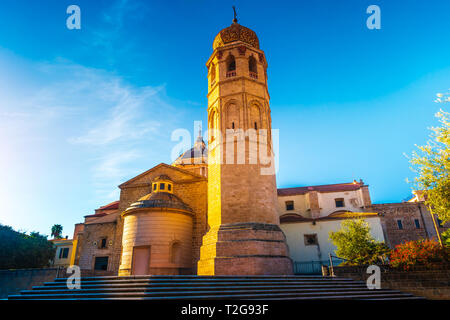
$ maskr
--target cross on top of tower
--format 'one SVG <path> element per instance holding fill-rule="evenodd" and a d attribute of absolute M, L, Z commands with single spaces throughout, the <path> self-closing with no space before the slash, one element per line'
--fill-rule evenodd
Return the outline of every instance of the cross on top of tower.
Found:
<path fill-rule="evenodd" d="M 233 7 L 232 7 L 234 12 L 234 16 L 233 23 L 237 23 L 238 22 L 237 17 L 236 9 L 234 5 Z"/>

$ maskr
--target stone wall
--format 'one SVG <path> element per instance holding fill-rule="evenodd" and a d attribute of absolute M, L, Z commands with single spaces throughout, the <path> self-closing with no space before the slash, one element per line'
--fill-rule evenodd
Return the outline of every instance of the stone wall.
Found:
<path fill-rule="evenodd" d="M 41 285 L 45 282 L 53 281 L 57 277 L 58 268 L 47 268 L 45 269 L 32 269 L 10 270 L 0 270 L 0 299 L 6 299 L 8 295 L 19 294 L 21 290 L 25 290 L 33 288 L 31 286 Z"/>
<path fill-rule="evenodd" d="M 368 211 L 378 212 L 381 216 L 381 222 L 385 233 L 386 243 L 392 248 L 403 242 L 421 239 L 436 239 L 436 233 L 431 216 L 425 205 L 421 202 L 415 203 L 403 202 L 405 203 L 398 203 L 376 204 L 367 207 Z M 399 229 L 397 222 L 397 220 L 401 220 L 402 222 L 403 229 Z M 418 220 L 420 228 L 416 228 L 415 220 Z M 443 227 L 444 228 L 439 228 L 440 234 L 447 229 Z"/>
<path fill-rule="evenodd" d="M 380 266 L 381 270 L 381 288 L 387 288 L 406 292 L 429 299 L 450 299 L 450 265 L 438 265 L 431 269 L 426 269 L 423 267 L 416 267 L 409 271 L 404 271 L 391 268 L 388 266 Z M 367 266 L 344 266 L 342 267 L 333 267 L 334 274 L 339 277 L 344 277 L 366 281 L 370 274 L 367 273 Z"/>
<path fill-rule="evenodd" d="M 13 295 L 18 294 L 23 290 L 31 290 L 33 286 L 41 286 L 45 282 L 52 282 L 56 278 L 67 278 L 72 274 L 67 274 L 65 268 L 59 268 L 26 269 L 10 270 L 0 270 L 0 299 L 7 299 L 8 295 Z M 81 277 L 104 276 L 108 276 L 115 275 L 115 273 L 110 271 L 88 270 L 81 270 Z"/>
<path fill-rule="evenodd" d="M 207 178 L 182 169 L 164 164 L 159 165 L 119 186 L 121 190 L 119 211 L 122 212 L 134 202 L 151 192 L 151 181 L 161 175 L 168 175 L 174 183 L 172 192 L 193 210 L 194 214 L 193 220 L 192 255 L 192 273 L 196 274 L 197 265 L 200 255 L 200 249 L 202 237 L 205 234 L 207 226 L 206 218 L 207 212 Z M 116 244 L 114 247 L 114 257 L 113 270 L 118 271 L 121 257 L 122 247 L 123 225 L 123 218 L 120 217 L 117 222 L 116 235 Z"/>
<path fill-rule="evenodd" d="M 75 264 L 80 266 L 81 269 L 87 269 L 94 270 L 95 257 L 108 257 L 108 271 L 114 271 L 114 249 L 117 244 L 116 233 L 117 222 L 109 222 L 109 223 L 87 224 L 85 225 L 83 233 L 79 234 L 77 251 L 76 255 Z M 100 248 L 99 245 L 102 238 L 106 238 L 106 248 Z"/>
<path fill-rule="evenodd" d="M 192 215 L 188 213 L 183 213 L 176 210 L 155 208 L 136 209 L 124 216 L 123 243 L 121 265 L 120 264 L 119 275 L 130 275 L 132 271 L 133 257 L 134 248 L 139 247 L 149 247 L 151 254 L 150 265 L 148 270 L 150 274 L 177 274 L 177 269 L 181 268 L 188 269 L 192 269 L 192 240 L 193 222 Z M 172 254 L 172 245 L 177 242 L 180 247 L 176 261 Z"/>

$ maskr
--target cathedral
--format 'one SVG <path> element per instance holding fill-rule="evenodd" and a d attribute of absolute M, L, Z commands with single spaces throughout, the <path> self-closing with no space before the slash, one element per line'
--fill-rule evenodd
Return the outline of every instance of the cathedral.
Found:
<path fill-rule="evenodd" d="M 430 237 L 433 231 L 422 202 L 416 201 L 407 203 L 372 205 L 368 187 L 362 180 L 339 184 L 281 189 L 277 189 L 272 148 L 270 99 L 267 82 L 267 60 L 255 32 L 241 25 L 234 19 L 232 24 L 218 33 L 213 42 L 213 52 L 206 63 L 208 83 L 208 128 L 207 145 L 200 133 L 193 147 L 182 154 L 171 165 L 162 163 L 119 185 L 120 199 L 97 209 L 94 214 L 85 216 L 84 222 L 76 225 L 69 259 L 71 264 L 78 265 L 84 271 L 94 271 L 96 275 L 111 274 L 122 276 L 151 274 L 160 275 L 196 274 L 201 275 L 287 275 L 295 273 L 293 261 L 323 261 L 333 249 L 327 238 L 329 230 L 337 230 L 342 219 L 361 217 L 369 222 L 373 238 L 393 245 L 412 236 Z"/>

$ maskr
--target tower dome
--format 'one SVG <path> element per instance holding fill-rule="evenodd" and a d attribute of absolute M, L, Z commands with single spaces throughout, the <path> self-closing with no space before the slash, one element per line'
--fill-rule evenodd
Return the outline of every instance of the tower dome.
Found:
<path fill-rule="evenodd" d="M 259 50 L 259 41 L 256 33 L 252 30 L 237 23 L 237 19 L 235 19 L 232 24 L 232 25 L 220 31 L 215 38 L 213 44 L 213 51 L 217 48 L 221 47 L 229 43 L 237 41 L 241 41 L 250 45 Z"/>

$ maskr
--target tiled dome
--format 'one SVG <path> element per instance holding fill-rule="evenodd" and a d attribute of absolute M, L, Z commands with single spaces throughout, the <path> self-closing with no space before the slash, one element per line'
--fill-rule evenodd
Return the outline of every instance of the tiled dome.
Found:
<path fill-rule="evenodd" d="M 127 211 L 134 209 L 143 208 L 159 208 L 178 209 L 190 212 L 193 210 L 187 205 L 179 198 L 175 195 L 170 193 L 164 192 L 157 192 L 155 193 L 151 193 L 141 198 L 136 202 L 132 203 L 126 210 Z"/>
<path fill-rule="evenodd" d="M 232 25 L 220 31 L 216 37 L 213 43 L 213 48 L 214 50 L 227 44 L 236 41 L 241 41 L 246 43 L 258 49 L 259 49 L 259 41 L 257 36 L 255 32 L 250 29 L 245 27 L 241 25 L 234 21 Z"/>

